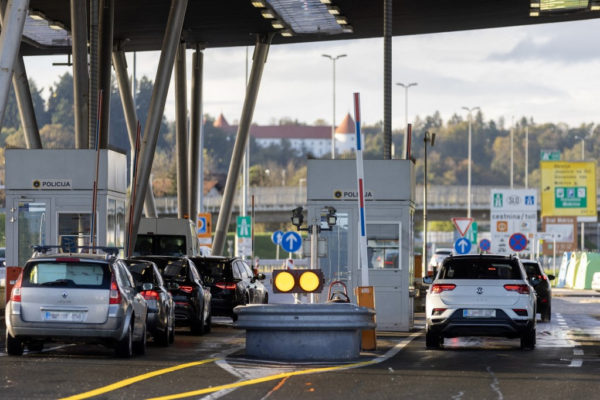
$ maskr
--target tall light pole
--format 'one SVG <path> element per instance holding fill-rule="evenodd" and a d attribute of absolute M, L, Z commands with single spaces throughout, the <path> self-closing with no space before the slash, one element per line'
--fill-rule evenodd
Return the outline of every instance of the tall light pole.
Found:
<path fill-rule="evenodd" d="M 472 165 L 471 156 L 471 147 L 472 125 L 472 112 L 476 110 L 480 110 L 479 106 L 469 108 L 467 107 L 461 107 L 468 112 L 468 166 L 467 199 L 467 217 L 471 219 L 471 163 Z"/>
<path fill-rule="evenodd" d="M 322 54 L 322 56 L 327 58 L 332 61 L 333 69 L 333 106 L 332 121 L 331 144 L 331 158 L 335 160 L 335 117 L 336 95 L 336 70 L 335 65 L 337 60 L 348 55 L 342 54 L 334 56 L 327 54 Z"/>
<path fill-rule="evenodd" d="M 403 154 L 405 155 L 407 154 L 408 138 L 408 89 L 413 86 L 417 86 L 419 84 L 415 82 L 407 84 L 401 83 L 399 82 L 395 84 L 402 87 L 405 89 L 405 126 L 404 133 L 405 131 L 403 142 Z"/>
<path fill-rule="evenodd" d="M 584 161 L 585 157 L 585 136 L 580 137 L 580 136 L 575 135 L 575 139 L 581 140 L 581 161 Z M 581 251 L 584 251 L 585 245 L 585 226 L 583 220 L 581 223 Z M 592 128 L 590 132 L 591 134 L 593 131 L 593 127 L 595 126 L 592 126 Z"/>
<path fill-rule="evenodd" d="M 426 268 L 427 264 L 427 181 L 427 148 L 428 142 L 433 148 L 435 139 L 435 133 L 431 133 L 428 131 L 426 131 L 424 137 L 424 173 L 423 196 L 423 238 L 422 263 L 422 277 L 427 276 L 427 272 Z"/>

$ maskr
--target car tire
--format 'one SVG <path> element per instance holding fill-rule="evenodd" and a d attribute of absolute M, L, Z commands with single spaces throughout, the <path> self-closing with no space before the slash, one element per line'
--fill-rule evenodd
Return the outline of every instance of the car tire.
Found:
<path fill-rule="evenodd" d="M 543 322 L 547 322 L 551 321 L 551 306 L 549 305 L 546 307 L 545 307 L 541 314 L 541 321 Z"/>
<path fill-rule="evenodd" d="M 535 348 L 536 340 L 536 329 L 533 327 L 531 327 L 525 331 L 521 336 L 520 341 L 521 349 L 524 350 L 532 350 Z"/>
<path fill-rule="evenodd" d="M 162 347 L 168 347 L 170 343 L 170 333 L 168 321 L 167 320 L 167 324 L 162 331 L 156 333 L 155 337 L 156 341 L 157 344 Z"/>
<path fill-rule="evenodd" d="M 192 334 L 197 335 L 201 335 L 204 333 L 205 327 L 204 321 L 203 312 L 201 312 L 196 321 L 192 321 L 191 324 L 190 329 Z"/>
<path fill-rule="evenodd" d="M 172 318 L 169 327 L 169 343 L 172 344 L 174 343 L 175 337 L 175 329 L 173 321 L 173 319 Z"/>
<path fill-rule="evenodd" d="M 20 356 L 23 354 L 24 350 L 24 345 L 23 341 L 17 338 L 12 337 L 7 330 L 6 335 L 6 350 L 8 355 L 13 356 Z"/>
<path fill-rule="evenodd" d="M 205 333 L 210 333 L 212 329 L 212 313 L 209 309 L 209 315 L 208 313 L 207 319 L 205 323 L 204 330 Z"/>
<path fill-rule="evenodd" d="M 142 336 L 139 341 L 134 342 L 133 345 L 133 352 L 137 355 L 143 355 L 146 353 L 147 341 L 147 332 L 146 325 L 144 324 Z"/>
<path fill-rule="evenodd" d="M 438 349 L 440 348 L 442 343 L 443 343 L 443 339 L 440 335 L 435 333 L 428 329 L 427 328 L 426 335 L 426 346 L 427 348 Z"/>
<path fill-rule="evenodd" d="M 268 304 L 268 299 L 269 301 L 268 297 L 268 293 L 265 293 L 263 304 Z"/>
<path fill-rule="evenodd" d="M 132 328 L 130 324 L 127 329 L 126 333 L 122 339 L 118 341 L 116 345 L 115 350 L 117 356 L 123 358 L 131 358 L 133 355 L 133 347 Z"/>

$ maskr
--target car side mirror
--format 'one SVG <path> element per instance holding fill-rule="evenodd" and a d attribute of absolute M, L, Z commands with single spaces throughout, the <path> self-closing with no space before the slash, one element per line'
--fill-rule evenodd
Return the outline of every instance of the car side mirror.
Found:
<path fill-rule="evenodd" d="M 143 283 L 142 286 L 142 291 L 149 291 L 154 289 L 154 285 L 151 283 Z"/>
<path fill-rule="evenodd" d="M 433 281 L 434 280 L 433 277 L 427 276 L 429 277 L 424 277 L 423 279 L 423 283 L 426 284 L 431 284 Z"/>
<path fill-rule="evenodd" d="M 555 279 L 556 278 L 555 275 L 549 274 L 548 276 L 547 274 L 548 280 L 549 280 L 551 281 Z"/>
<path fill-rule="evenodd" d="M 167 285 L 167 289 L 170 290 L 178 290 L 180 286 L 179 285 L 178 283 L 172 282 L 168 282 Z"/>
<path fill-rule="evenodd" d="M 260 280 L 264 280 L 266 278 L 264 274 L 263 273 L 259 273 L 256 275 L 256 279 Z"/>

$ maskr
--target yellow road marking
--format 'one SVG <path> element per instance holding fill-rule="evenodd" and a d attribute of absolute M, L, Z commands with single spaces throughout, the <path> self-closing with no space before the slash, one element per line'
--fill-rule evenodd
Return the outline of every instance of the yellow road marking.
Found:
<path fill-rule="evenodd" d="M 201 365 L 219 360 L 219 358 L 212 358 L 194 362 L 177 365 L 173 367 L 165 368 L 119 381 L 110 385 L 109 385 L 83 393 L 60 399 L 61 400 L 76 400 L 90 398 L 105 393 L 116 390 L 134 383 L 160 375 L 195 366 Z"/>
<path fill-rule="evenodd" d="M 146 400 L 165 400 L 178 399 L 193 396 L 216 392 L 222 390 L 248 386 L 256 384 L 289 377 L 294 376 L 312 374 L 361 367 L 378 363 L 377 359 L 350 364 L 310 369 L 278 374 L 249 380 L 234 382 L 234 383 L 217 386 L 176 394 L 151 398 Z"/>

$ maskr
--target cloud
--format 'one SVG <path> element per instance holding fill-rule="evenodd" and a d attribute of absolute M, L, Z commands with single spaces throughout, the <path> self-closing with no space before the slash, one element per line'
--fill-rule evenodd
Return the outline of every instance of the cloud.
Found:
<path fill-rule="evenodd" d="M 517 61 L 534 60 L 564 63 L 580 63 L 600 60 L 600 42 L 596 33 L 600 28 L 600 24 L 597 20 L 588 21 L 564 24 L 545 24 L 531 29 L 526 37 L 518 42 L 511 50 L 504 52 L 498 52 L 490 54 L 487 59 L 491 61 Z"/>

